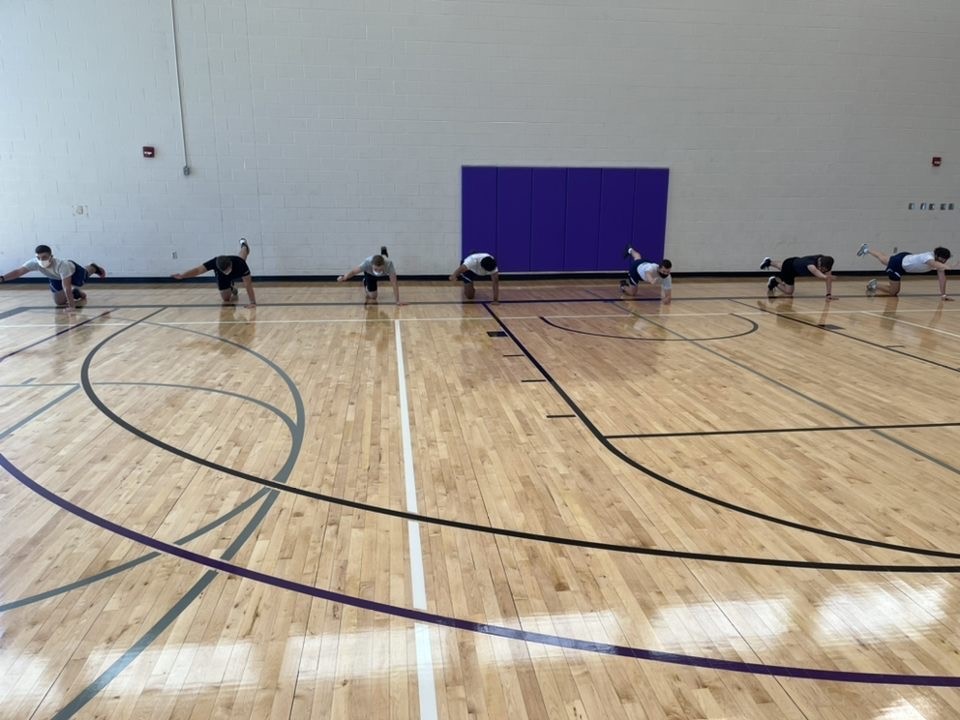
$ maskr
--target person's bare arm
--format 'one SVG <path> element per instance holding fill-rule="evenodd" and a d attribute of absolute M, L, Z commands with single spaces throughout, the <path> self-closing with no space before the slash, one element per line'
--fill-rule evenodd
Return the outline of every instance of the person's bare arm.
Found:
<path fill-rule="evenodd" d="M 447 278 L 451 281 L 456 281 L 460 275 L 468 270 L 467 265 L 462 264 Z"/>
<path fill-rule="evenodd" d="M 191 269 L 182 273 L 173 274 L 172 277 L 177 280 L 179 280 L 196 277 L 209 271 L 202 265 Z"/>
<path fill-rule="evenodd" d="M 810 265 L 806 266 L 812 275 L 825 281 L 826 287 L 826 298 L 830 300 L 834 299 L 832 295 L 832 286 L 833 276 L 831 271 L 823 272 L 815 265 Z"/>
<path fill-rule="evenodd" d="M 337 282 L 343 282 L 351 279 L 354 277 L 363 273 L 362 267 L 358 266 L 337 277 Z"/>
<path fill-rule="evenodd" d="M 247 307 L 256 307 L 256 299 L 251 275 L 245 275 L 242 279 L 249 301 Z"/>
<path fill-rule="evenodd" d="M 395 300 L 395 304 L 399 306 L 403 304 L 400 300 L 399 287 L 398 279 L 396 273 L 391 273 L 389 277 L 393 288 L 394 296 Z"/>
<path fill-rule="evenodd" d="M 6 282 L 14 280 L 32 271 L 27 268 L 21 267 L 15 269 L 0 276 L 0 282 Z"/>

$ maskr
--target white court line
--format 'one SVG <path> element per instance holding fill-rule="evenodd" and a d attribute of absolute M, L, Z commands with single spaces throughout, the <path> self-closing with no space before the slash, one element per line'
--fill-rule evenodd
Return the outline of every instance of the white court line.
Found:
<path fill-rule="evenodd" d="M 905 324 L 925 330 L 942 334 L 956 338 L 960 338 L 960 334 L 953 333 L 948 331 L 930 327 L 898 318 L 871 312 L 867 314 L 873 317 L 888 320 Z"/>
<path fill-rule="evenodd" d="M 407 512 L 418 513 L 408 401 L 400 321 L 395 321 L 402 443 Z M 414 623 L 417 663 L 420 716 L 429 720 L 434 720 L 438 717 L 429 626 L 423 623 Z M 427 604 L 422 550 L 418 522 L 407 522 L 408 532 L 413 606 L 417 609 L 427 611 Z"/>

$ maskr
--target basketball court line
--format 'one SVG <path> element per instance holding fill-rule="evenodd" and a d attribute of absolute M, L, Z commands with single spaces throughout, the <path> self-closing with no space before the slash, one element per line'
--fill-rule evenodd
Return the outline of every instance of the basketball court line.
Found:
<path fill-rule="evenodd" d="M 947 422 L 877 425 L 800 427 L 701 431 L 694 431 L 659 433 L 613 434 L 604 436 L 609 440 L 624 439 L 651 439 L 685 437 L 699 437 L 733 435 L 769 434 L 815 432 L 837 432 L 894 429 L 915 429 L 956 427 L 960 426 L 959 422 Z"/>
<path fill-rule="evenodd" d="M 960 372 L 960 368 L 955 367 L 930 359 L 862 338 L 857 336 L 842 332 L 838 329 L 815 324 L 790 314 L 784 314 L 773 311 L 765 311 L 772 316 L 779 317 L 826 332 L 832 333 L 845 338 L 922 362 L 954 372 Z"/>
<path fill-rule="evenodd" d="M 934 328 L 887 315 L 883 315 L 876 313 L 866 313 L 873 317 L 877 317 L 881 319 L 890 320 L 922 329 L 928 331 L 937 333 L 960 339 L 960 334 L 954 333 L 944 330 L 938 328 Z M 893 346 L 886 346 L 888 350 Z"/>
<path fill-rule="evenodd" d="M 218 571 L 228 573 L 263 584 L 360 609 L 406 619 L 506 639 L 598 654 L 618 656 L 684 666 L 769 676 L 851 683 L 880 684 L 944 687 L 960 687 L 960 677 L 945 675 L 911 675 L 833 670 L 724 659 L 661 651 L 542 633 L 437 614 L 357 597 L 267 574 L 222 559 L 214 558 L 165 542 L 122 526 L 72 503 L 41 485 L 25 474 L 0 452 L 0 466 L 27 488 L 69 513 L 120 536 L 158 551 Z M 88 702 L 94 695 L 82 692 L 74 701 Z M 99 691 L 99 681 L 110 673 L 110 668 L 89 688 Z M 152 641 L 151 636 L 164 617 L 142 639 Z M 55 718 L 64 720 L 71 715 L 62 714 L 71 705 L 65 707 Z M 174 608 L 179 615 L 186 606 L 182 601 Z M 143 641 L 134 646 L 142 652 Z M 209 570 L 204 577 L 217 575 Z"/>

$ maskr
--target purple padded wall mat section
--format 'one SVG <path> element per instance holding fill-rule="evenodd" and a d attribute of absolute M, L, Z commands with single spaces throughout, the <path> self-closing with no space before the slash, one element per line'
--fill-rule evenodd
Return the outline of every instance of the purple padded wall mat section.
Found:
<path fill-rule="evenodd" d="M 508 272 L 616 271 L 625 268 L 624 246 L 630 244 L 651 260 L 662 260 L 665 240 L 669 171 L 665 168 L 573 168 L 481 167 L 463 166 L 462 171 L 462 257 L 477 251 L 494 253 L 502 270 Z"/>

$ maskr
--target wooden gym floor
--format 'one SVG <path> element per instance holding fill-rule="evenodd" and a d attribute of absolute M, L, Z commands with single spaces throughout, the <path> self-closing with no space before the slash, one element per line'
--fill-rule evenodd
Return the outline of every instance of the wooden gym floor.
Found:
<path fill-rule="evenodd" d="M 960 389 L 960 303 L 940 303 L 932 277 L 907 279 L 900 299 L 866 298 L 859 279 L 838 281 L 839 301 L 826 305 L 819 282 L 799 282 L 797 300 L 766 302 L 763 281 L 676 281 L 674 303 L 616 300 L 615 281 L 504 283 L 501 304 L 461 304 L 456 286 L 405 283 L 403 306 L 362 307 L 359 284 L 258 286 L 258 309 L 220 308 L 213 285 L 89 285 L 91 304 L 73 317 L 52 308 L 44 286 L 6 287 L 0 295 L 0 718 L 582 718 L 919 719 L 960 717 L 960 496 Z"/>

